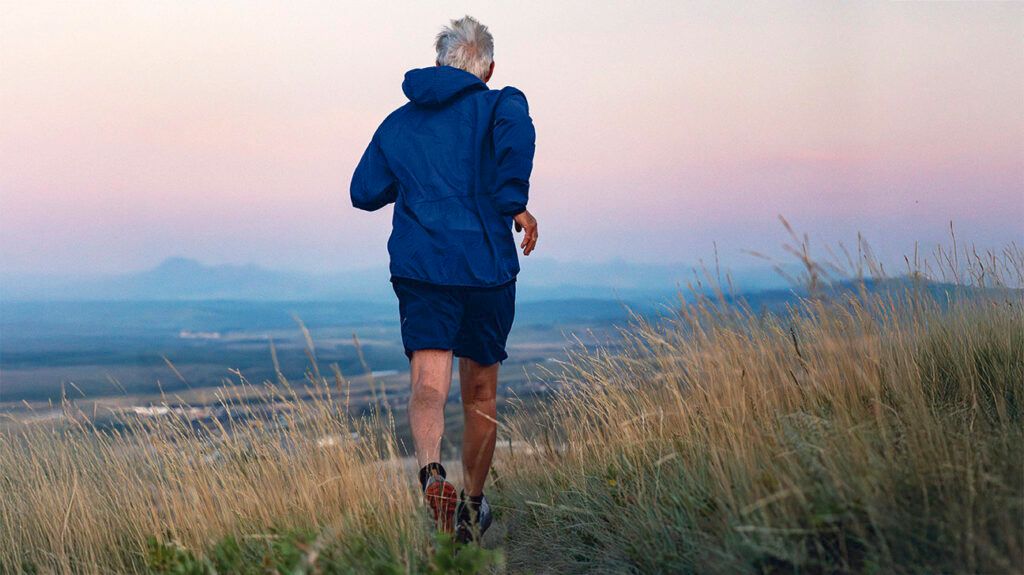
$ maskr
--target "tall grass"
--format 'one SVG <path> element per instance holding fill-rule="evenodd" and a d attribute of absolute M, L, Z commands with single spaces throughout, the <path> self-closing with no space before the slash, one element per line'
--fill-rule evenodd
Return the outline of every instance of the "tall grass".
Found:
<path fill-rule="evenodd" d="M 225 425 L 214 419 L 202 426 L 186 416 L 143 417 L 119 416 L 116 426 L 98 426 L 67 401 L 64 420 L 48 424 L 29 424 L 9 430 L 0 445 L 0 573 L 27 571 L 75 573 L 141 572 L 150 567 L 154 544 L 202 552 L 229 538 L 251 548 L 265 547 L 269 556 L 281 534 L 312 533 L 297 544 L 296 568 L 312 567 L 327 548 L 351 566 L 415 566 L 431 545 L 425 517 L 420 511 L 419 499 L 402 468 L 387 418 L 377 415 L 364 422 L 346 417 L 344 380 L 338 379 L 334 391 L 326 379 L 310 373 L 302 394 L 287 380 L 255 387 L 244 380 L 221 390 L 221 404 L 230 414 Z"/>
<path fill-rule="evenodd" d="M 726 302 L 723 294 L 685 301 L 663 322 L 638 321 L 623 334 L 629 344 L 619 354 L 585 349 L 573 355 L 560 374 L 562 390 L 539 415 L 525 412 L 507 423 L 511 437 L 531 444 L 538 456 L 508 455 L 498 471 L 502 505 L 530 511 L 511 515 L 506 544 L 511 568 L 528 572 L 872 573 L 905 572 L 1007 573 L 1024 571 L 1024 300 L 1020 287 L 1022 252 L 1014 247 L 999 255 L 973 255 L 958 263 L 940 251 L 938 261 L 960 284 L 926 284 L 919 269 L 910 282 L 852 282 L 849 290 L 810 294 L 783 314 L 765 315 Z M 805 280 L 819 279 L 829 268 L 806 258 Z M 793 252 L 807 256 L 806 244 Z"/>
<path fill-rule="evenodd" d="M 782 312 L 766 313 L 698 288 L 661 318 L 637 318 L 622 334 L 625 346 L 576 350 L 550 378 L 557 390 L 550 399 L 503 421 L 492 488 L 499 525 L 485 545 L 502 547 L 512 572 L 706 572 L 711 573 L 1010 572 L 1024 569 L 1024 316 L 1021 286 L 1024 256 L 1015 245 L 1000 254 L 978 255 L 960 248 L 938 254 L 930 267 L 908 257 L 911 279 L 889 283 L 864 250 L 846 266 L 856 281 L 834 288 L 837 268 L 813 261 L 805 242 L 791 249 L 805 264 L 806 297 Z M 153 418 L 121 415 L 117 425 L 99 425 L 68 400 L 63 420 L 9 425 L 0 437 L 0 572 L 110 573 L 156 571 L 437 572 L 501 569 L 496 556 L 457 552 L 434 540 L 412 476 L 401 462 L 388 410 L 376 410 L 370 418 L 348 417 L 347 383 L 340 375 L 322 376 L 314 363 L 305 382 L 236 383 L 219 392 L 230 417 L 199 425 L 183 414 Z"/>

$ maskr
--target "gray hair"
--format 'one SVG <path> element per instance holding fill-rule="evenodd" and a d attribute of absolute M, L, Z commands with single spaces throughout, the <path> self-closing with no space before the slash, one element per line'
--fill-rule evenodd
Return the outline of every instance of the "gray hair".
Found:
<path fill-rule="evenodd" d="M 493 38 L 487 27 L 481 24 L 475 19 L 467 15 L 460 19 L 451 21 L 451 25 L 444 27 L 437 36 L 435 44 L 438 64 L 458 68 L 473 74 L 482 80 L 486 78 L 493 60 Z"/>

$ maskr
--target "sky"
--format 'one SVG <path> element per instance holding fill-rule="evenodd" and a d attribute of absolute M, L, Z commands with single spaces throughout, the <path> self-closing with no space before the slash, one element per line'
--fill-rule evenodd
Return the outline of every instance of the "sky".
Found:
<path fill-rule="evenodd" d="M 725 263 L 746 261 L 745 250 L 770 251 L 786 241 L 779 214 L 818 244 L 852 243 L 861 231 L 880 254 L 894 256 L 947 240 L 952 220 L 959 240 L 996 248 L 1024 237 L 1024 3 L 980 3 L 454 2 L 0 2 L 0 269 L 13 274 L 110 274 L 147 269 L 174 255 L 212 263 L 251 263 L 282 270 L 334 272 L 386 264 L 391 208 L 370 214 L 352 209 L 347 195 L 351 173 L 378 122 L 405 101 L 400 85 L 405 70 L 433 65 L 432 38 L 449 19 L 470 13 L 489 26 L 496 40 L 496 70 L 490 86 L 514 85 L 526 92 L 538 134 L 530 207 L 541 225 L 537 256 L 569 261 L 694 262 L 717 251 Z"/>

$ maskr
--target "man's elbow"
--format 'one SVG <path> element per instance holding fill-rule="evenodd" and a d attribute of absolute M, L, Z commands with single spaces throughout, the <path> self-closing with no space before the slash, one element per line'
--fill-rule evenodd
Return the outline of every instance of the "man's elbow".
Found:
<path fill-rule="evenodd" d="M 366 210 L 366 202 L 362 198 L 358 196 L 354 190 L 350 194 L 351 203 L 354 208 L 362 210 Z"/>
<path fill-rule="evenodd" d="M 352 206 L 355 208 L 366 211 L 374 211 L 383 206 L 378 203 L 363 200 L 353 197 L 352 200 Z"/>
<path fill-rule="evenodd" d="M 366 193 L 365 189 L 354 182 L 350 187 L 350 197 L 352 205 L 355 208 L 366 211 L 373 211 L 381 207 L 374 200 L 371 194 Z"/>

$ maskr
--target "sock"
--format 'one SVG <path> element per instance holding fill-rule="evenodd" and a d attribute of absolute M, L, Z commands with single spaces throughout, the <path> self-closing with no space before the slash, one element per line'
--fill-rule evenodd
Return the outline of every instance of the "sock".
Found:
<path fill-rule="evenodd" d="M 442 478 L 446 478 L 446 472 L 443 466 L 438 462 L 432 462 L 422 467 L 419 472 L 419 477 L 421 488 L 425 490 L 428 478 L 436 471 Z"/>
<path fill-rule="evenodd" d="M 465 508 L 468 509 L 471 514 L 475 514 L 479 512 L 483 499 L 483 494 L 479 495 L 480 496 L 465 495 L 465 499 L 466 503 Z"/>

